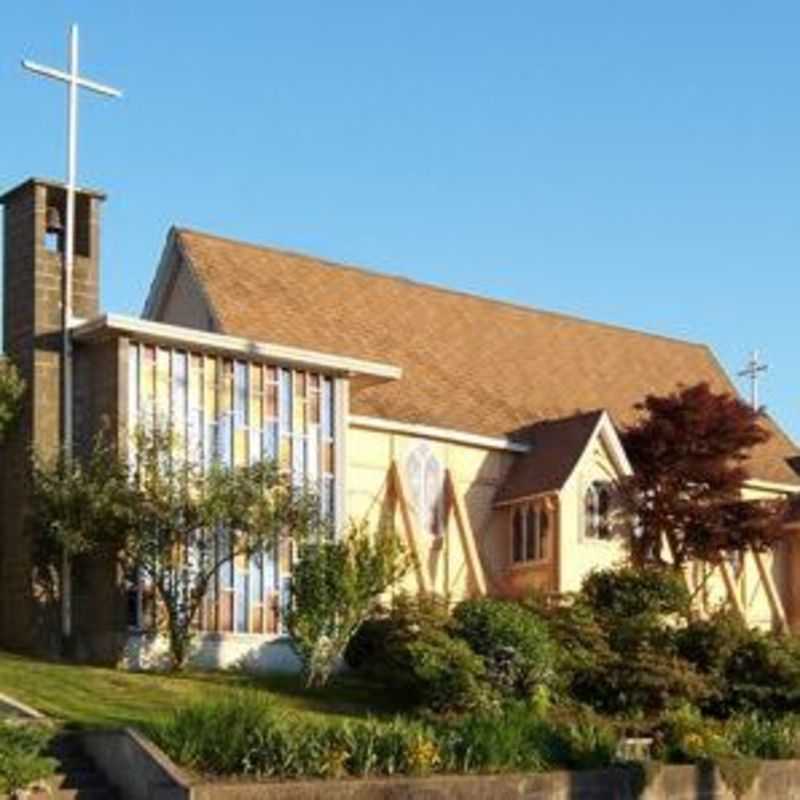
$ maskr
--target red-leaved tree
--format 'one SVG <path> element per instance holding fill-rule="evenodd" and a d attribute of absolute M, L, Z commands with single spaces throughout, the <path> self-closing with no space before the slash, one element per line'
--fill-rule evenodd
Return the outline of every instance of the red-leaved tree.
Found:
<path fill-rule="evenodd" d="M 786 512 L 786 503 L 775 501 L 744 501 L 741 490 L 748 477 L 746 463 L 753 448 L 767 441 L 771 434 L 763 427 L 761 415 L 738 398 L 728 393 L 714 393 L 707 383 L 700 383 L 664 396 L 649 396 L 635 408 L 640 412 L 637 422 L 623 431 L 622 440 L 634 470 L 634 475 L 620 482 L 619 493 L 622 509 L 636 520 L 635 532 L 631 539 L 631 550 L 634 564 L 654 563 L 679 569 L 692 559 L 718 564 L 723 558 L 752 549 L 763 552 L 769 549 L 786 534 L 782 521 Z"/>

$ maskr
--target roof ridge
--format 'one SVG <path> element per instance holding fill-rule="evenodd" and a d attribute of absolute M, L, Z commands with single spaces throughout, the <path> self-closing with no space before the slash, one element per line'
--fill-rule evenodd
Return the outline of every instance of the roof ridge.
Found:
<path fill-rule="evenodd" d="M 401 275 L 383 272 L 375 268 L 343 263 L 305 252 L 269 245 L 256 243 L 178 225 L 172 227 L 178 235 L 188 234 L 267 252 L 277 253 L 289 256 L 313 261 L 326 268 L 348 270 L 369 277 L 400 282 L 441 293 L 467 298 L 481 302 L 578 323 L 665 341 L 705 350 L 713 354 L 713 350 L 705 343 L 587 318 L 565 312 L 538 308 L 533 306 L 430 283 Z"/>

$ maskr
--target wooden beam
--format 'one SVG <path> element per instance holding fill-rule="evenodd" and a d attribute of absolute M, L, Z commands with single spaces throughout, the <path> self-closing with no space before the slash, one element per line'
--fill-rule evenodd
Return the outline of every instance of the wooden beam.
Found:
<path fill-rule="evenodd" d="M 785 611 L 783 604 L 774 582 L 773 576 L 766 566 L 763 559 L 763 554 L 753 549 L 753 554 L 767 597 L 774 618 L 777 622 L 778 627 L 782 633 L 789 633 L 789 628 Z"/>
<path fill-rule="evenodd" d="M 739 616 L 742 621 L 745 621 L 745 614 L 741 599 L 735 585 L 735 581 L 731 571 L 730 565 L 724 558 L 719 565 L 729 598 L 733 606 L 735 613 Z"/>
<path fill-rule="evenodd" d="M 485 596 L 487 592 L 486 579 L 482 563 L 478 554 L 473 532 L 461 498 L 457 493 L 450 469 L 445 471 L 445 479 L 446 487 L 453 510 L 456 522 L 472 576 L 480 594 Z"/>
<path fill-rule="evenodd" d="M 397 464 L 396 460 L 392 460 L 390 468 L 390 481 L 395 500 L 399 509 L 411 555 L 412 562 L 417 574 L 420 589 L 426 594 L 430 594 L 431 590 L 429 576 L 421 560 L 418 545 L 419 539 L 417 535 L 416 526 L 407 501 L 408 496 L 401 472 Z"/>

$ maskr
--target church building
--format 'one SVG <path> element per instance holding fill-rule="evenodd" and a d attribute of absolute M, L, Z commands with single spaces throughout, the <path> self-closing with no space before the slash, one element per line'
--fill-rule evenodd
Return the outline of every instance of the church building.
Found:
<path fill-rule="evenodd" d="M 341 531 L 352 520 L 391 518 L 415 560 L 405 588 L 442 595 L 453 603 L 467 596 L 521 597 L 535 589 L 550 593 L 573 592 L 590 570 L 622 562 L 626 553 L 612 530 L 610 484 L 632 471 L 617 431 L 634 418 L 634 405 L 649 393 L 662 394 L 705 380 L 716 391 L 737 391 L 709 347 L 463 293 L 291 252 L 179 228 L 170 229 L 141 317 L 119 316 L 99 309 L 101 192 L 80 189 L 77 198 L 74 289 L 74 426 L 76 441 L 86 441 L 105 417 L 123 439 L 147 415 L 167 415 L 201 456 L 238 465 L 269 457 L 318 486 L 321 504 Z M 33 578 L 34 551 L 28 516 L 29 452 L 53 453 L 63 437 L 61 327 L 64 186 L 33 178 L 4 194 L 4 338 L 6 354 L 17 362 L 28 387 L 20 423 L 0 454 L 0 646 L 21 649 L 58 649 L 59 621 L 45 611 Z M 293 555 L 288 545 L 272 558 L 236 560 L 222 571 L 200 621 L 196 660 L 216 666 L 290 667 L 282 616 L 289 596 Z M 71 649 L 75 657 L 139 666 L 157 663 L 164 642 L 151 630 L 146 588 L 111 565 L 95 564 L 74 578 Z M 790 539 L 774 551 L 722 566 L 710 581 L 699 563 L 688 571 L 690 585 L 700 587 L 705 608 L 729 601 L 753 625 L 776 628 L 800 627 L 800 551 Z M 753 499 L 795 496 L 800 492 L 800 456 L 796 446 L 774 421 L 767 419 L 772 438 L 752 453 L 746 494 Z"/>

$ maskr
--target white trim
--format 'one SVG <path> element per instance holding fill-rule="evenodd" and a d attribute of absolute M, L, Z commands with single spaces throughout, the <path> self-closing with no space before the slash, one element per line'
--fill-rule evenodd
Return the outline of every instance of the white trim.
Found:
<path fill-rule="evenodd" d="M 147 318 L 153 318 L 157 306 L 161 304 L 164 292 L 169 282 L 175 261 L 176 249 L 175 232 L 172 228 L 168 234 L 166 242 L 161 254 L 157 268 L 148 293 L 143 312 L 143 316 Z"/>
<path fill-rule="evenodd" d="M 543 498 L 552 497 L 558 498 L 563 488 L 563 485 L 561 488 L 544 491 L 522 496 L 509 500 L 505 500 L 494 504 L 493 508 L 497 509 L 509 507 Z"/>
<path fill-rule="evenodd" d="M 351 426 L 376 430 L 406 434 L 419 438 L 435 439 L 503 451 L 518 453 L 526 453 L 530 451 L 530 446 L 504 438 L 487 436 L 461 431 L 433 426 L 407 423 L 401 421 L 360 415 L 350 415 L 348 420 Z"/>
<path fill-rule="evenodd" d="M 107 334 L 123 335 L 191 349 L 199 349 L 241 357 L 250 360 L 261 360 L 301 369 L 313 369 L 331 372 L 346 377 L 361 375 L 371 377 L 381 381 L 398 380 L 402 375 L 402 370 L 392 365 L 329 354 L 271 343 L 258 342 L 247 339 L 136 318 L 113 314 L 106 314 L 92 319 L 73 328 L 72 335 L 77 340 L 89 339 Z"/>
<path fill-rule="evenodd" d="M 787 484 L 783 483 L 767 481 L 759 479 L 748 479 L 743 483 L 744 488 L 759 490 L 772 491 L 785 494 L 796 494 L 800 493 L 800 485 Z"/>
<path fill-rule="evenodd" d="M 349 409 L 349 381 L 340 378 L 335 380 L 333 385 L 335 417 L 333 421 L 334 427 L 333 433 L 334 461 L 334 523 L 337 533 L 343 531 L 346 523 L 347 501 L 347 441 L 346 432 Z"/>
<path fill-rule="evenodd" d="M 587 449 L 599 433 L 604 445 L 607 447 L 610 456 L 618 473 L 624 476 L 629 476 L 633 474 L 633 468 L 626 454 L 616 430 L 607 411 L 604 410 L 599 421 L 587 444 Z"/>

